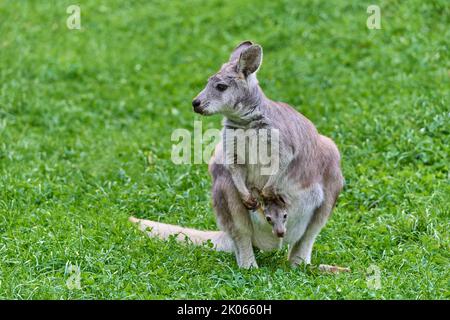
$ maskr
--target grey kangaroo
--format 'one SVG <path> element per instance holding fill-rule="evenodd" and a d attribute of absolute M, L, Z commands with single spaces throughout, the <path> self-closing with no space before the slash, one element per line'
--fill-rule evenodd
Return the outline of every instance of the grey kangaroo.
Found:
<path fill-rule="evenodd" d="M 310 264 L 312 248 L 316 238 L 330 216 L 344 182 L 340 167 L 340 154 L 332 140 L 320 134 L 310 121 L 287 104 L 270 100 L 264 94 L 257 81 L 256 74 L 261 65 L 263 53 L 261 46 L 245 40 L 234 49 L 229 59 L 218 72 L 209 78 L 206 86 L 191 103 L 195 112 L 206 116 L 219 114 L 224 117 L 222 142 L 218 143 L 209 164 L 209 171 L 212 177 L 212 200 L 218 226 L 222 231 L 203 231 L 130 217 L 131 221 L 136 223 L 152 237 L 166 238 L 170 235 L 174 235 L 182 242 L 188 237 L 194 244 L 200 244 L 208 240 L 212 241 L 216 249 L 235 253 L 238 265 L 243 268 L 257 267 L 253 247 L 263 250 L 279 249 L 281 232 L 283 242 L 289 246 L 288 259 L 293 266 L 303 263 Z M 276 129 L 279 133 L 279 164 L 276 173 L 269 175 L 261 174 L 262 165 L 225 161 L 228 150 L 224 151 L 227 130 L 248 129 Z M 256 212 L 260 204 L 250 191 L 254 189 L 259 190 L 264 200 L 276 197 L 281 193 L 287 204 L 283 212 L 276 214 L 288 215 L 281 225 L 286 228 L 277 235 L 264 216 Z"/>

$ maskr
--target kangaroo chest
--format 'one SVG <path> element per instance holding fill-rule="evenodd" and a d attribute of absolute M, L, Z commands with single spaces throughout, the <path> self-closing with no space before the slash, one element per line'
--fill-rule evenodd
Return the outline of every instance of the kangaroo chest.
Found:
<path fill-rule="evenodd" d="M 279 151 L 276 147 L 278 141 L 273 142 L 273 132 L 268 128 L 261 128 L 257 129 L 252 128 L 248 129 L 225 129 L 223 133 L 225 154 L 227 161 L 241 166 L 245 176 L 246 183 L 249 188 L 253 188 L 262 189 L 273 171 L 271 167 L 279 156 Z"/>

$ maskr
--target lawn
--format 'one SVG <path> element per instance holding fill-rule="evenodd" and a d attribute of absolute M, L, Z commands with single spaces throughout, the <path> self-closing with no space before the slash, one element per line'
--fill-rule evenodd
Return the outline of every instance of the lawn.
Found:
<path fill-rule="evenodd" d="M 450 299 L 449 127 L 450 107 L 450 4 L 447 0 L 421 1 L 279 1 L 265 0 L 243 1 L 162 1 L 48 1 L 2 0 L 0 4 L 0 299 L 233 299 Z M 327 275 L 305 267 L 291 269 L 286 260 L 286 250 L 274 253 L 256 252 L 260 269 L 239 270 L 232 254 L 215 252 L 207 248 L 149 239 L 127 221 L 129 215 L 203 229 L 217 229 L 210 201 L 210 181 L 206 164 L 176 165 L 171 161 L 172 131 L 180 127 L 192 131 L 195 120 L 203 120 L 203 130 L 220 127 L 220 117 L 202 118 L 192 112 L 191 100 L 203 87 L 208 77 L 226 61 L 234 45 L 245 39 L 252 39 L 264 47 L 264 62 L 259 73 L 260 84 L 271 99 L 288 102 L 314 122 L 322 134 L 333 137 L 341 152 L 346 185 L 331 219 L 317 239 L 312 262 L 348 266 L 353 270 L 350 274 Z M 81 30 L 70 30 L 66 25 L 68 5 L 77 4 L 81 7 Z M 381 30 L 369 30 L 366 25 L 370 3 L 381 7 Z"/>

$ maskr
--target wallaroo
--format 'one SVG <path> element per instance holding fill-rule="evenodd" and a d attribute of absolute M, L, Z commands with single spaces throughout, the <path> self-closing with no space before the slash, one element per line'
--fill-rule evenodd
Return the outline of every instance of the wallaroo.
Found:
<path fill-rule="evenodd" d="M 254 247 L 264 250 L 279 249 L 280 243 L 289 245 L 288 259 L 293 266 L 311 263 L 311 253 L 315 239 L 328 220 L 333 209 L 344 182 L 340 167 L 340 154 L 332 140 L 320 134 L 310 121 L 287 104 L 273 101 L 266 97 L 258 83 L 256 74 L 261 65 L 263 55 L 262 46 L 245 40 L 234 49 L 228 61 L 213 75 L 209 78 L 206 86 L 193 101 L 192 105 L 195 112 L 205 116 L 218 114 L 224 116 L 222 141 L 217 144 L 209 164 L 209 171 L 212 177 L 212 200 L 217 223 L 221 231 L 203 231 L 130 217 L 130 220 L 136 223 L 152 237 L 166 238 L 172 235 L 184 242 L 187 236 L 195 245 L 210 240 L 216 249 L 235 253 L 238 265 L 243 268 L 257 267 L 254 252 Z M 234 148 L 226 148 L 229 137 L 226 132 L 239 129 L 252 129 L 278 132 L 277 158 L 279 162 L 276 169 L 270 174 L 261 171 L 266 167 L 259 163 L 253 164 L 237 159 Z M 224 161 L 225 157 L 236 161 Z"/>

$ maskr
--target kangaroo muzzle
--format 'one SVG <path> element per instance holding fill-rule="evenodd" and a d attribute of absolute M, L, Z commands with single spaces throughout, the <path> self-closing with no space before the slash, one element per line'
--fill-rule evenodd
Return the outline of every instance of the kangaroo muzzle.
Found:
<path fill-rule="evenodd" d="M 284 227 L 282 228 L 275 228 L 274 227 L 273 232 L 277 237 L 282 238 L 284 237 L 286 230 L 286 228 Z"/>
<path fill-rule="evenodd" d="M 202 103 L 200 99 L 199 98 L 195 98 L 192 102 L 192 104 L 194 112 L 201 114 L 203 113 Z"/>

